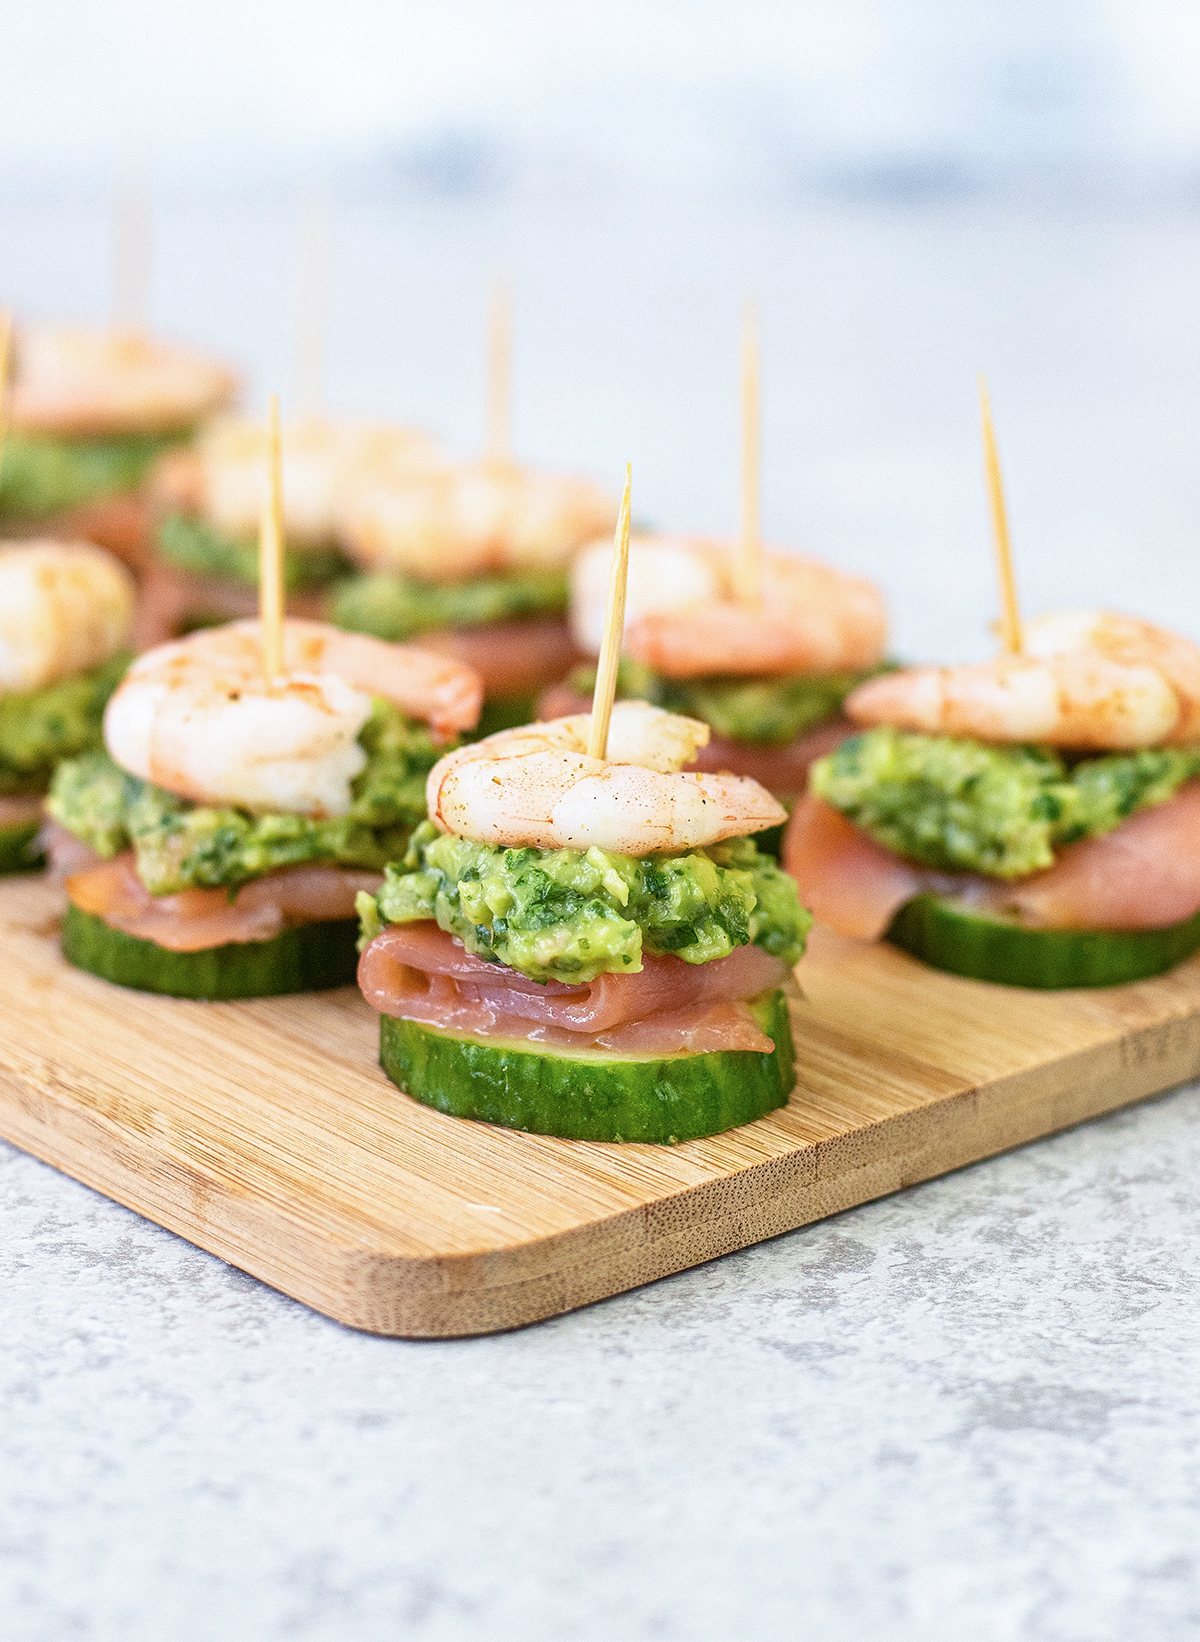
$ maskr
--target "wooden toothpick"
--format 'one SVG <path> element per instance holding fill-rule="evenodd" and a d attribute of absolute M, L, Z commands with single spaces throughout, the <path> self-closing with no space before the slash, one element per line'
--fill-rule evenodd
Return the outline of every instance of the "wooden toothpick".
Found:
<path fill-rule="evenodd" d="M 613 558 L 609 577 L 605 623 L 598 661 L 591 716 L 588 755 L 602 760 L 606 758 L 609 729 L 616 687 L 618 667 L 623 637 L 630 533 L 631 463 L 627 465 L 625 486 L 615 534 Z"/>
<path fill-rule="evenodd" d="M 145 333 L 149 328 L 151 300 L 151 214 L 149 201 L 145 187 L 131 186 L 122 192 L 117 201 L 114 229 L 113 325 L 115 329 Z"/>
<path fill-rule="evenodd" d="M 2 470 L 4 448 L 7 430 L 8 416 L 8 375 L 11 339 L 12 316 L 10 311 L 6 310 L 0 312 L 0 470 Z"/>
<path fill-rule="evenodd" d="M 510 280 L 497 277 L 492 282 L 489 299 L 487 366 L 487 426 L 486 457 L 492 463 L 506 465 L 511 462 L 511 364 L 512 294 Z"/>
<path fill-rule="evenodd" d="M 1019 610 L 1003 489 L 986 379 L 981 372 L 978 379 L 985 472 L 992 520 L 997 569 L 1002 604 L 1001 627 L 1004 648 L 1009 654 L 1020 655 L 1023 649 L 1023 632 Z"/>
<path fill-rule="evenodd" d="M 295 323 L 292 364 L 292 404 L 301 419 L 319 420 L 325 413 L 329 314 L 331 235 L 330 212 L 326 200 L 312 201 L 302 215 L 300 226 Z"/>
<path fill-rule="evenodd" d="M 284 673 L 283 627 L 285 604 L 284 581 L 284 546 L 281 458 L 278 393 L 270 396 L 267 466 L 268 483 L 261 521 L 259 553 L 259 607 L 262 632 L 263 667 L 268 683 L 278 678 Z"/>
<path fill-rule="evenodd" d="M 758 314 L 757 303 L 748 301 L 743 304 L 741 332 L 741 395 L 742 481 L 741 531 L 736 580 L 739 601 L 748 607 L 757 608 L 761 605 L 763 560 L 760 520 L 759 379 Z"/>

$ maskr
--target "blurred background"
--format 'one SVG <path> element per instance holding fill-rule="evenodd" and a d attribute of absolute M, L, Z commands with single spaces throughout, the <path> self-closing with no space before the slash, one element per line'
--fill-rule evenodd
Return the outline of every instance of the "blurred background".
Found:
<path fill-rule="evenodd" d="M 737 519 L 736 328 L 742 297 L 758 297 L 763 317 L 764 526 L 770 538 L 880 577 L 894 602 L 897 653 L 943 658 L 984 653 L 995 604 L 978 444 L 975 372 L 990 377 L 1026 608 L 1069 603 L 1123 605 L 1200 635 L 1200 7 L 1179 0 L 593 0 L 427 0 L 171 0 L 108 0 L 104 6 L 9 0 L 0 70 L 0 299 L 26 315 L 104 319 L 112 310 L 115 202 L 139 189 L 152 204 L 151 316 L 162 332 L 210 345 L 242 364 L 251 408 L 290 379 L 305 209 L 325 201 L 331 224 L 328 406 L 418 421 L 466 450 L 483 439 L 485 292 L 494 271 L 510 274 L 515 291 L 514 438 L 522 459 L 617 480 L 633 460 L 636 516 L 662 526 L 730 532 Z"/>

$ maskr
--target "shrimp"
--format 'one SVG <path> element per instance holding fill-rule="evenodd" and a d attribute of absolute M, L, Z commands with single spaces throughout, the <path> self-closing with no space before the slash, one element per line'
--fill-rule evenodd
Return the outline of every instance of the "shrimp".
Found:
<path fill-rule="evenodd" d="M 269 681 L 264 677 L 260 623 L 248 620 L 197 632 L 139 656 L 109 702 L 104 721 L 105 745 L 116 763 L 133 774 L 199 804 L 233 805 L 255 813 L 282 812 L 327 816 L 346 815 L 352 802 L 350 784 L 367 759 L 357 738 L 370 713 L 373 696 L 382 696 L 443 735 L 470 727 L 478 716 L 482 686 L 472 670 L 412 646 L 389 644 L 311 621 L 288 620 L 284 625 L 284 676 Z"/>
<path fill-rule="evenodd" d="M 727 553 L 718 544 L 694 537 L 634 534 L 630 538 L 626 591 L 625 616 L 627 629 L 646 616 L 691 612 L 719 602 L 728 595 Z M 570 625 L 577 645 L 592 657 L 599 654 L 604 629 L 612 554 L 612 536 L 605 536 L 586 545 L 573 560 L 570 573 Z"/>
<path fill-rule="evenodd" d="M 1166 740 L 1177 745 L 1200 742 L 1200 648 L 1190 640 L 1133 617 L 1102 611 L 1067 611 L 1044 616 L 1029 624 L 1025 634 L 1026 653 L 1036 656 L 1052 656 L 1089 651 L 1115 662 L 1153 667 L 1167 679 L 1179 701 L 1179 720 Z"/>
<path fill-rule="evenodd" d="M 69 676 L 97 667 L 129 645 L 134 616 L 135 590 L 131 573 L 106 550 L 86 544 L 42 540 L 0 548 L 0 692 L 35 690 Z"/>
<path fill-rule="evenodd" d="M 508 464 L 474 463 L 392 473 L 364 479 L 342 512 L 342 537 L 346 550 L 365 569 L 408 575 L 431 582 L 450 583 L 485 574 L 565 567 L 577 547 L 615 524 L 616 501 L 585 480 L 532 472 Z"/>
<path fill-rule="evenodd" d="M 443 830 L 479 842 L 501 846 L 585 849 L 592 847 L 630 856 L 692 849 L 781 823 L 787 812 L 758 782 L 725 774 L 681 771 L 708 739 L 708 726 L 639 701 L 622 701 L 613 706 L 607 760 L 587 756 L 590 713 L 500 732 L 444 756 L 429 774 L 426 797 L 430 818 Z"/>
<path fill-rule="evenodd" d="M 810 560 L 773 552 L 764 557 L 761 602 L 753 607 L 738 603 L 733 593 L 733 552 L 706 541 L 651 537 L 630 548 L 630 580 L 635 597 L 625 630 L 625 653 L 668 678 L 683 679 L 723 674 L 744 676 L 855 671 L 872 667 L 881 659 L 887 635 L 887 617 L 882 595 L 872 583 Z M 599 543 L 576 572 L 572 622 L 581 642 L 595 650 L 603 627 L 604 584 L 598 571 Z"/>
<path fill-rule="evenodd" d="M 917 667 L 866 681 L 848 696 L 843 706 L 847 716 L 860 725 L 889 725 L 926 734 L 975 738 L 997 742 L 1037 743 L 1079 749 L 1133 749 L 1159 745 L 1171 737 L 1180 719 L 1180 703 L 1169 681 L 1157 667 L 1114 661 L 1093 651 L 1081 650 L 1047 656 L 1005 655 L 984 663 L 947 667 Z"/>
<path fill-rule="evenodd" d="M 341 510 L 347 496 L 370 475 L 426 467 L 435 461 L 433 444 L 422 432 L 405 428 L 315 420 L 283 427 L 281 445 L 285 528 L 291 547 L 321 546 L 337 540 Z M 156 503 L 201 515 L 225 535 L 253 538 L 259 527 L 266 483 L 267 430 L 259 423 L 224 417 L 208 427 L 191 450 L 166 453 L 159 463 L 153 481 Z"/>
<path fill-rule="evenodd" d="M 153 434 L 188 428 L 226 403 L 237 389 L 237 378 L 223 365 L 191 351 L 157 342 L 136 333 L 87 329 L 74 326 L 23 326 L 16 338 L 14 379 L 10 387 L 9 410 L 11 426 L 18 431 L 67 436 L 105 435 L 120 432 Z"/>

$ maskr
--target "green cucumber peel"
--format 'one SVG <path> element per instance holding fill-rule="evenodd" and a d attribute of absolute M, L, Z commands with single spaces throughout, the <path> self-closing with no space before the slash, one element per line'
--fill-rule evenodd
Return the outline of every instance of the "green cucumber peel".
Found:
<path fill-rule="evenodd" d="M 795 1082 L 794 1049 L 786 995 L 775 989 L 748 1001 L 752 1015 L 775 1046 L 771 1053 L 736 1050 L 645 1059 L 598 1049 L 568 1049 L 521 1040 L 475 1037 L 385 1015 L 381 1019 L 380 1062 L 388 1077 L 409 1095 L 447 1115 L 487 1122 L 514 1129 L 577 1140 L 674 1144 L 715 1134 L 750 1123 L 785 1105 Z"/>
<path fill-rule="evenodd" d="M 934 968 L 957 975 L 998 984 L 1044 990 L 1104 987 L 1149 978 L 1166 972 L 1200 948 L 1200 915 L 1165 928 L 1142 930 L 1039 930 L 980 915 L 951 900 L 933 895 L 921 895 L 907 902 L 895 915 L 885 939 Z"/>
<path fill-rule="evenodd" d="M 45 858 L 36 841 L 41 825 L 40 820 L 35 819 L 12 826 L 0 828 L 0 874 L 10 874 L 35 871 L 45 865 Z"/>
<path fill-rule="evenodd" d="M 62 931 L 63 954 L 72 964 L 107 981 L 141 991 L 197 1000 L 233 1000 L 314 991 L 341 986 L 353 981 L 357 967 L 357 923 L 354 919 L 307 923 L 286 928 L 270 940 L 226 944 L 189 953 L 174 952 L 110 926 L 103 919 L 68 903 Z"/>

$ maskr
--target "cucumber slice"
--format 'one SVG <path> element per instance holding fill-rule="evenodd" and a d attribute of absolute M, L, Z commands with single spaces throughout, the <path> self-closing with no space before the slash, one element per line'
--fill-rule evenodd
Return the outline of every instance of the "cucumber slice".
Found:
<path fill-rule="evenodd" d="M 776 989 L 749 1001 L 753 1015 L 775 1045 L 774 1052 L 724 1051 L 647 1060 L 597 1049 L 567 1049 L 513 1040 L 471 1037 L 388 1016 L 381 1017 L 381 1065 L 392 1081 L 415 1098 L 447 1114 L 532 1132 L 579 1140 L 674 1143 L 722 1132 L 753 1121 L 784 1105 L 795 1082 L 794 1053 L 786 996 Z"/>
<path fill-rule="evenodd" d="M 1166 928 L 1146 930 L 1035 930 L 979 914 L 950 899 L 924 894 L 906 903 L 898 912 L 884 938 L 933 967 L 970 978 L 1026 988 L 1055 989 L 1110 986 L 1158 975 L 1173 967 L 1200 947 L 1200 915 Z"/>
<path fill-rule="evenodd" d="M 0 828 L 0 873 L 5 874 L 35 871 L 45 864 L 44 854 L 33 845 L 40 828 L 41 822 L 36 819 L 9 827 Z"/>
<path fill-rule="evenodd" d="M 64 956 L 75 966 L 122 986 L 182 998 L 216 1000 L 251 998 L 325 989 L 348 984 L 357 974 L 357 919 L 310 923 L 287 928 L 271 940 L 228 944 L 191 953 L 177 953 L 115 929 L 99 918 L 69 903 L 61 932 Z"/>

